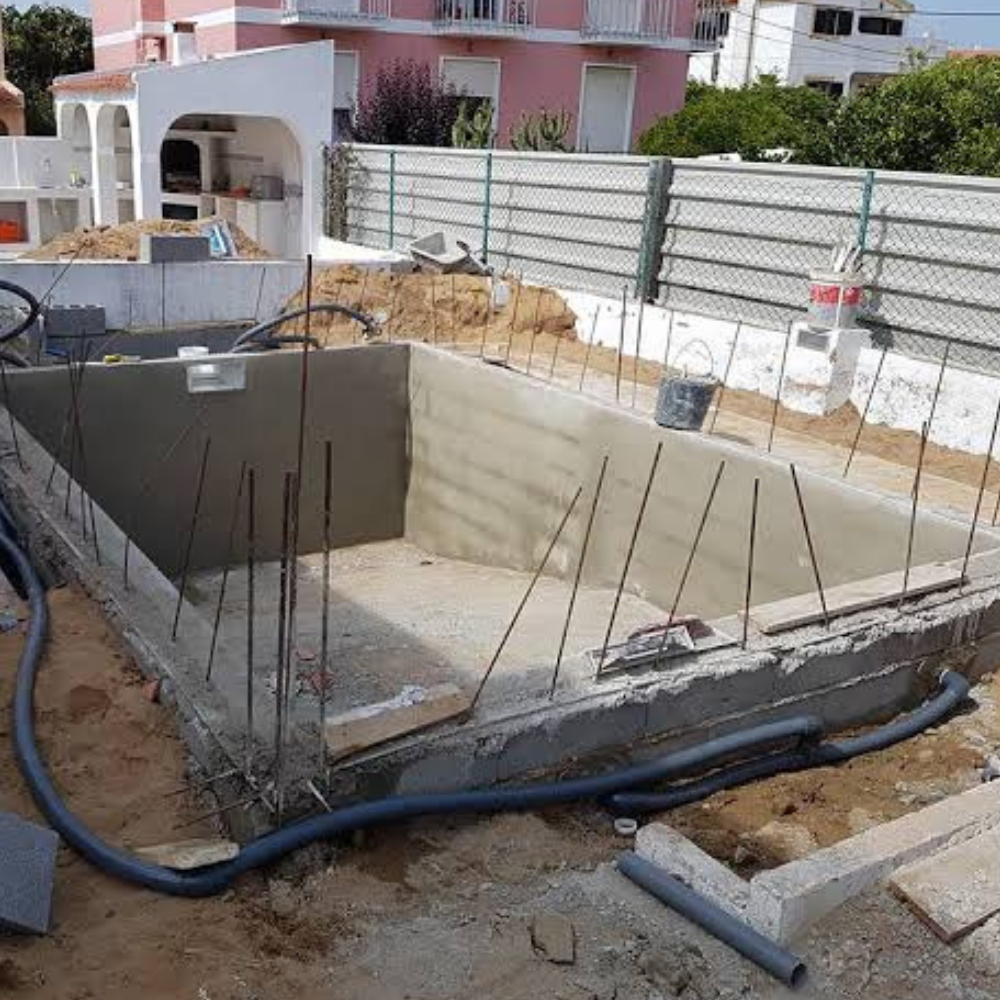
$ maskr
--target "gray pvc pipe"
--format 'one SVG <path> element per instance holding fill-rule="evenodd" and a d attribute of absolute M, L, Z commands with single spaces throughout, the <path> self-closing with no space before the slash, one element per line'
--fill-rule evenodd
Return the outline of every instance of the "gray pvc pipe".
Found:
<path fill-rule="evenodd" d="M 641 858 L 633 852 L 625 852 L 618 860 L 617 867 L 620 872 L 641 888 L 714 937 L 757 965 L 779 981 L 792 988 L 798 988 L 806 981 L 807 969 L 801 959 L 701 895 L 661 868 Z"/>

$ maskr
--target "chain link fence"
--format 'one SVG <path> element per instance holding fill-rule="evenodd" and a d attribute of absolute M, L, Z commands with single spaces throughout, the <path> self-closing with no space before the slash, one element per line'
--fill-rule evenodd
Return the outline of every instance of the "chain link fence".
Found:
<path fill-rule="evenodd" d="M 510 271 L 538 283 L 618 297 L 622 291 L 677 310 L 781 330 L 804 318 L 810 295 L 810 272 L 829 270 L 836 248 L 858 245 L 864 250 L 864 275 L 868 284 L 862 322 L 872 331 L 875 343 L 915 356 L 940 359 L 947 343 L 950 362 L 993 371 L 1000 367 L 1000 181 L 780 165 L 633 157 L 353 146 L 344 163 L 343 147 L 330 152 L 328 180 L 330 235 L 378 248 L 405 250 L 411 242 L 438 231 L 463 242 L 501 272 Z"/>

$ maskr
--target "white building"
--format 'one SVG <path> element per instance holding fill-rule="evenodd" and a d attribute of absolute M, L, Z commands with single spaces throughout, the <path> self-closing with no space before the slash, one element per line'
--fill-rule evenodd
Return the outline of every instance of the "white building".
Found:
<path fill-rule="evenodd" d="M 765 75 L 775 76 L 783 84 L 812 86 L 836 96 L 848 95 L 903 71 L 917 58 L 933 62 L 947 57 L 947 45 L 913 31 L 912 20 L 915 8 L 905 0 L 844 0 L 834 3 L 787 0 L 702 0 L 694 35 L 705 50 L 690 57 L 690 79 L 727 87 L 745 86 Z"/>

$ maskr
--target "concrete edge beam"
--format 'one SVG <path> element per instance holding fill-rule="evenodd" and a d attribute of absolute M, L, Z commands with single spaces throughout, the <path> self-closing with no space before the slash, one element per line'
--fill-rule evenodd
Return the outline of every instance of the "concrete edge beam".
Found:
<path fill-rule="evenodd" d="M 876 827 L 798 861 L 758 874 L 749 882 L 750 894 L 746 917 L 756 929 L 786 944 L 847 901 L 886 880 L 899 868 L 1000 825 L 1000 783 L 992 783 L 949 798 L 919 811 Z"/>

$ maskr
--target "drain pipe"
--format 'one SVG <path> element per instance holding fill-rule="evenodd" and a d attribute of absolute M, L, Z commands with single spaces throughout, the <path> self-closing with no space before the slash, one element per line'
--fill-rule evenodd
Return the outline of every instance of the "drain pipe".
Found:
<path fill-rule="evenodd" d="M 641 858 L 633 852 L 626 852 L 618 860 L 617 869 L 638 886 L 717 939 L 732 948 L 788 987 L 795 989 L 803 985 L 807 976 L 807 969 L 802 960 L 773 941 L 759 933 L 743 921 L 722 909 L 661 868 Z"/>
<path fill-rule="evenodd" d="M 361 324 L 367 336 L 372 337 L 379 331 L 375 318 L 350 308 L 333 303 L 319 303 L 306 308 L 301 308 L 281 314 L 274 318 L 261 323 L 242 333 L 230 348 L 230 353 L 234 353 L 263 334 L 267 333 L 289 322 L 307 315 L 326 313 L 343 315 Z"/>
<path fill-rule="evenodd" d="M 856 737 L 810 745 L 735 764 L 705 777 L 659 793 L 627 792 L 614 795 L 607 801 L 617 814 L 631 816 L 666 811 L 702 800 L 718 792 L 781 774 L 842 764 L 857 757 L 884 750 L 914 737 L 943 720 L 967 697 L 971 689 L 970 683 L 963 675 L 946 670 L 939 679 L 939 689 L 934 698 L 908 715 L 892 723 Z"/>

